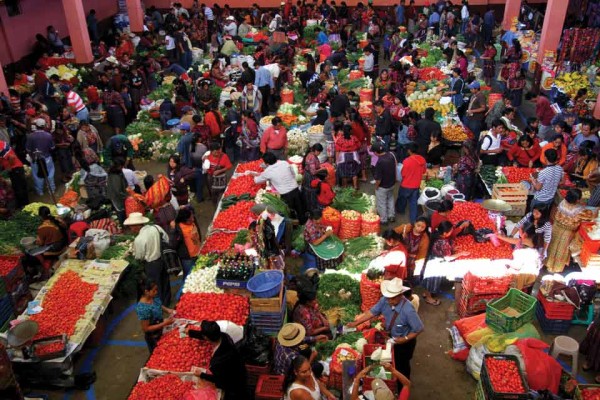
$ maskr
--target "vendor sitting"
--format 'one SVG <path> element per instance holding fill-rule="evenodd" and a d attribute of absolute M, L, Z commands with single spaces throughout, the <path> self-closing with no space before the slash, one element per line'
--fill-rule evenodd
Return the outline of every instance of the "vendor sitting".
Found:
<path fill-rule="evenodd" d="M 448 216 L 453 209 L 453 201 L 446 199 L 441 202 L 439 209 L 432 214 L 431 219 L 431 231 L 434 232 L 443 221 L 449 221 Z M 463 221 L 459 223 L 453 228 L 456 230 L 455 234 L 457 235 L 470 227 L 472 227 L 472 223 L 469 221 Z"/>
<path fill-rule="evenodd" d="M 47 250 L 38 256 L 43 266 L 45 278 L 49 277 L 49 271 L 52 265 L 52 261 L 56 259 L 64 250 L 68 243 L 67 227 L 63 221 L 52 216 L 50 210 L 47 206 L 41 206 L 38 211 L 38 215 L 42 218 L 42 224 L 38 227 L 37 232 L 36 245 L 41 246 L 48 246 Z"/>
<path fill-rule="evenodd" d="M 390 250 L 384 254 L 388 254 L 396 251 L 398 256 L 394 258 L 393 264 L 389 264 L 384 267 L 384 279 L 390 280 L 396 277 L 402 279 L 406 279 L 407 275 L 406 256 L 406 249 L 402 241 L 403 239 L 401 234 L 390 229 L 385 231 L 382 236 L 385 241 L 386 246 Z"/>
<path fill-rule="evenodd" d="M 273 360 L 273 373 L 281 375 L 286 374 L 289 370 L 293 360 L 298 356 L 301 355 L 307 357 L 311 366 L 319 354 L 310 348 L 307 344 L 316 342 L 317 337 L 306 336 L 306 331 L 303 325 L 296 323 L 286 323 L 280 330 L 277 336 L 277 341 L 275 345 Z"/>
<path fill-rule="evenodd" d="M 306 244 L 305 256 L 310 260 L 306 260 L 305 266 L 310 267 L 316 266 L 319 271 L 323 271 L 327 268 L 335 268 L 339 263 L 339 258 L 331 259 L 326 260 L 320 257 L 315 251 L 315 247 L 321 244 L 330 237 L 334 235 L 332 229 L 324 226 L 321 222 L 322 215 L 322 211 L 315 209 L 310 214 L 305 226 L 304 233 L 304 237 Z M 310 259 L 315 259 L 312 263 Z"/>
<path fill-rule="evenodd" d="M 299 293 L 299 298 L 293 310 L 293 321 L 302 325 L 305 329 L 308 336 L 314 336 L 316 341 L 323 342 L 333 338 L 328 319 L 320 310 L 316 298 L 316 291 L 312 290 L 304 290 Z"/>
<path fill-rule="evenodd" d="M 575 183 L 580 187 L 585 187 L 587 184 L 587 180 L 591 173 L 597 171 L 599 165 L 597 159 L 597 157 L 592 148 L 585 146 L 581 146 L 579 149 L 577 160 L 574 171 L 570 174 L 571 180 Z"/>
<path fill-rule="evenodd" d="M 543 239 L 543 235 L 536 234 L 536 229 L 534 223 L 527 222 L 519 228 L 519 237 L 517 238 L 509 237 L 502 234 L 498 234 L 497 238 L 504 242 L 511 244 L 516 249 L 528 248 L 543 249 L 544 245 Z"/>

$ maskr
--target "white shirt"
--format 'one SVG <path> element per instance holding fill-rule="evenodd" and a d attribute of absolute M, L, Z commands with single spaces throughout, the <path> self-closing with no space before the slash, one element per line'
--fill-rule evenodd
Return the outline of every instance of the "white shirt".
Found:
<path fill-rule="evenodd" d="M 165 44 L 166 50 L 174 50 L 175 48 L 175 41 L 173 37 L 169 35 L 167 35 L 165 36 L 165 40 L 166 46 Z"/>
<path fill-rule="evenodd" d="M 169 238 L 166 232 L 158 225 L 148 225 L 143 227 L 142 227 L 134 242 L 134 253 L 135 259 L 150 262 L 158 260 L 161 256 L 159 231 L 164 241 L 168 242 Z"/>
<path fill-rule="evenodd" d="M 223 28 L 224 32 L 226 35 L 237 36 L 237 32 L 238 30 L 237 25 L 235 22 L 231 21 L 230 23 L 226 24 Z"/>
<path fill-rule="evenodd" d="M 464 20 L 468 19 L 470 14 L 469 15 L 468 7 L 465 5 L 463 5 L 461 11 L 461 19 Z"/>
<path fill-rule="evenodd" d="M 365 55 L 365 61 L 363 67 L 364 72 L 372 72 L 374 68 L 374 56 L 372 53 L 368 55 Z"/>
<path fill-rule="evenodd" d="M 501 135 L 495 135 L 490 132 L 486 136 L 486 137 L 482 139 L 483 143 L 482 141 L 481 149 L 486 151 L 499 149 L 501 145 L 501 141 L 502 137 Z M 491 140 L 491 141 L 487 139 L 488 136 Z"/>
<path fill-rule="evenodd" d="M 213 21 L 214 19 L 214 15 L 213 11 L 209 7 L 205 7 L 204 10 L 204 14 L 208 21 Z"/>
<path fill-rule="evenodd" d="M 135 185 L 139 185 L 139 181 L 133 170 L 125 168 L 122 169 L 122 170 L 127 182 L 128 186 L 133 189 Z"/>
<path fill-rule="evenodd" d="M 286 194 L 298 188 L 298 185 L 295 178 L 295 174 L 288 162 L 279 159 L 275 164 L 269 166 L 259 175 L 254 178 L 255 183 L 260 184 L 269 180 L 277 192 L 282 195 Z"/>

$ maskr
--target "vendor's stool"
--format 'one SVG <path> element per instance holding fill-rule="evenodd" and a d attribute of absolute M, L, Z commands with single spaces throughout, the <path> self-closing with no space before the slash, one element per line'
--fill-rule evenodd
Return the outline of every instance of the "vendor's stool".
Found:
<path fill-rule="evenodd" d="M 577 373 L 578 361 L 579 343 L 571 337 L 565 336 L 557 336 L 554 341 L 552 346 L 551 355 L 552 357 L 557 358 L 560 354 L 567 355 L 572 357 L 572 373 L 575 374 Z"/>

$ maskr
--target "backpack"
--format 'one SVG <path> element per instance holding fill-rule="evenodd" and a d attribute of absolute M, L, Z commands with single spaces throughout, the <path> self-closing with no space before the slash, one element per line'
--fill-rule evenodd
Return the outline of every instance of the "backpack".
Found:
<path fill-rule="evenodd" d="M 125 157 L 127 153 L 127 151 L 123 142 L 124 141 L 118 140 L 114 140 L 111 147 L 112 149 L 113 158 L 118 157 Z"/>
<path fill-rule="evenodd" d="M 490 146 L 493 142 L 493 140 L 489 134 L 490 133 L 485 133 L 487 134 L 482 135 L 477 144 L 477 154 L 480 154 L 483 145 L 486 138 L 489 139 L 490 143 Z"/>
<path fill-rule="evenodd" d="M 153 225 L 159 235 L 160 247 L 161 253 L 161 257 L 164 266 L 169 274 L 173 274 L 177 275 L 182 269 L 181 263 L 177 252 L 171 245 L 168 241 L 164 241 L 161 233 L 159 229 L 154 225 Z"/>

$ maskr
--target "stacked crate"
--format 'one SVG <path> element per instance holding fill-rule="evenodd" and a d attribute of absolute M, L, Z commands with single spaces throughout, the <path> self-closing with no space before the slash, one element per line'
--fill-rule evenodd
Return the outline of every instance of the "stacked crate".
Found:
<path fill-rule="evenodd" d="M 469 272 L 464 276 L 461 294 L 458 304 L 457 311 L 461 318 L 478 314 L 486 311 L 486 304 L 490 301 L 497 299 L 505 295 L 512 283 L 513 278 L 509 275 L 502 277 L 479 277 Z"/>
<path fill-rule="evenodd" d="M 24 269 L 21 263 L 21 256 L 0 256 L 0 265 L 2 266 L 0 269 L 0 296 L 8 295 L 12 304 L 13 310 L 17 315 L 21 314 L 27 307 L 28 302 L 32 300 L 32 299 Z M 2 322 L 0 319 L 0 326 L 2 326 Z"/>
<path fill-rule="evenodd" d="M 286 315 L 286 293 L 283 283 L 277 296 L 269 298 L 264 298 L 250 297 L 250 319 L 253 326 L 256 327 L 259 332 L 266 335 L 276 335 L 285 321 Z"/>
<path fill-rule="evenodd" d="M 503 213 L 509 216 L 521 216 L 525 215 L 527 208 L 527 203 L 528 191 L 522 183 L 517 183 L 513 184 L 493 184 L 492 198 L 505 201 L 507 203 L 512 207 L 512 210 Z"/>
<path fill-rule="evenodd" d="M 543 332 L 547 334 L 560 335 L 568 332 L 573 318 L 575 307 L 570 303 L 559 301 L 550 301 L 544 296 L 539 291 L 537 296 L 538 302 L 536 310 L 536 315 Z"/>

